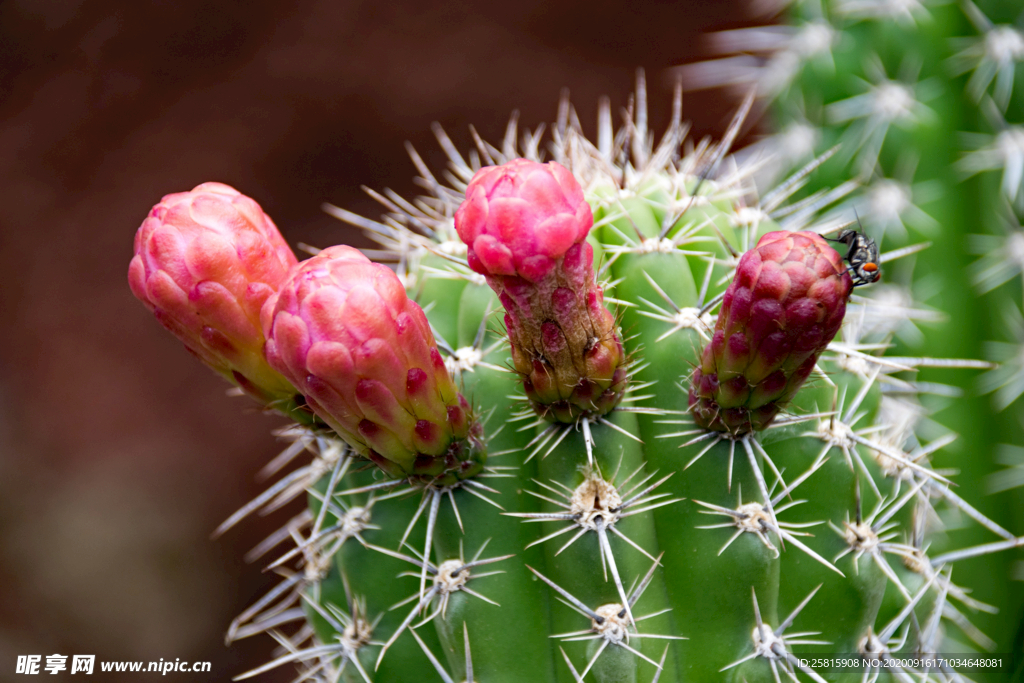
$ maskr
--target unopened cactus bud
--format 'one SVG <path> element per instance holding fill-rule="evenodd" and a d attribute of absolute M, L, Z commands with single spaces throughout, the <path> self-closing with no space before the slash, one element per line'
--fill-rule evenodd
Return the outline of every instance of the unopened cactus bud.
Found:
<path fill-rule="evenodd" d="M 619 403 L 626 385 L 625 356 L 612 314 L 603 306 L 603 290 L 596 284 L 593 268 L 593 249 L 586 241 L 594 217 L 575 178 L 562 165 L 517 159 L 503 165 L 480 169 L 467 187 L 466 199 L 455 214 L 455 225 L 461 239 L 468 245 L 468 261 L 474 271 L 484 274 L 503 304 L 514 366 L 523 379 L 524 390 L 537 413 L 557 422 L 573 422 L 581 417 L 607 413 Z"/>
<path fill-rule="evenodd" d="M 409 299 L 397 275 L 385 266 L 373 263 L 351 246 L 329 247 L 297 267 L 263 311 L 263 328 L 267 337 L 266 356 L 270 364 L 296 385 L 306 398 L 309 406 L 358 452 L 395 477 L 417 477 L 450 484 L 480 472 L 486 456 L 479 439 L 479 427 L 466 400 L 458 393 L 441 357 L 423 310 Z"/>
<path fill-rule="evenodd" d="M 766 428 L 809 376 L 818 358 L 838 332 L 853 283 L 841 256 L 816 233 L 776 231 L 765 234 L 755 248 L 745 253 L 738 264 L 735 278 L 725 293 L 713 337 L 702 353 L 701 365 L 693 373 L 688 403 L 698 425 L 713 430 L 741 434 Z"/>
<path fill-rule="evenodd" d="M 255 201 L 224 184 L 211 182 L 199 185 L 191 191 L 166 195 L 150 212 L 135 235 L 134 254 L 129 270 L 129 283 L 135 296 L 146 305 L 164 327 L 177 336 L 194 355 L 252 396 L 265 403 L 280 406 L 294 398 L 296 389 L 266 362 L 263 351 L 265 341 L 260 320 L 261 307 L 278 288 L 298 261 L 274 224 Z"/>

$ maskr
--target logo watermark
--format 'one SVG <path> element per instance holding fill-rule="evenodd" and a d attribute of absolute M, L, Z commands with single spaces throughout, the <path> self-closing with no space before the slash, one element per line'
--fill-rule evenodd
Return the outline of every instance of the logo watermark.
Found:
<path fill-rule="evenodd" d="M 64 655 L 60 654 L 42 655 L 17 655 L 15 674 L 34 675 L 46 674 L 55 675 L 61 673 L 90 675 L 97 671 L 104 672 L 136 672 L 157 673 L 164 675 L 171 673 L 210 673 L 213 665 L 208 661 L 188 662 L 176 657 L 174 661 L 161 659 L 157 661 L 128 661 L 102 660 L 97 663 L 95 655 Z"/>

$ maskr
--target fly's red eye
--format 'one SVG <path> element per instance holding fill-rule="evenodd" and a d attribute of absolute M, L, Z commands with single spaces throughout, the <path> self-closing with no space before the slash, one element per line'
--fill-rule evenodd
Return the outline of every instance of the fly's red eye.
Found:
<path fill-rule="evenodd" d="M 862 270 L 869 272 L 875 272 L 879 269 L 875 263 L 867 263 L 862 266 Z"/>

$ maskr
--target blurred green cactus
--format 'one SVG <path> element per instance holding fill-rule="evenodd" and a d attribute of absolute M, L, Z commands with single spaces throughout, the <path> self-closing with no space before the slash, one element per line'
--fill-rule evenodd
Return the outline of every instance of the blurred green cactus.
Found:
<path fill-rule="evenodd" d="M 682 68 L 681 76 L 692 86 L 757 87 L 760 106 L 777 132 L 757 144 L 748 158 L 772 153 L 796 166 L 836 144 L 838 151 L 815 172 L 801 196 L 840 199 L 831 216 L 856 214 L 866 231 L 891 253 L 928 239 L 929 249 L 900 267 L 887 269 L 885 284 L 863 294 L 890 304 L 905 321 L 893 330 L 892 352 L 901 355 L 982 357 L 1000 364 L 973 381 L 956 372 L 947 386 L 920 401 L 928 414 L 969 439 L 934 458 L 937 466 L 957 468 L 957 493 L 1006 526 L 1024 516 L 1024 501 L 1011 445 L 1024 441 L 1024 413 L 1018 399 L 1024 391 L 1024 337 L 1021 333 L 1020 217 L 1024 209 L 1021 169 L 1024 159 L 1019 123 L 1024 117 L 1024 102 L 1019 71 L 1024 60 L 1024 15 L 1019 2 L 868 2 L 790 2 L 785 26 L 731 30 L 709 36 L 709 45 L 724 57 Z M 1021 653 L 1021 584 L 1011 581 L 1024 577 L 1019 551 L 958 564 L 957 577 L 966 585 L 992 585 L 988 601 L 1000 608 L 997 614 L 981 613 L 972 621 L 993 640 L 960 633 L 999 651 Z M 984 527 L 954 524 L 946 532 L 960 544 L 980 544 L 993 538 Z M 955 334 L 933 334 L 916 328 L 938 329 L 933 321 L 945 319 L 955 326 Z M 921 381 L 937 378 L 934 370 L 922 370 Z M 767 188 L 771 173 L 758 179 Z"/>

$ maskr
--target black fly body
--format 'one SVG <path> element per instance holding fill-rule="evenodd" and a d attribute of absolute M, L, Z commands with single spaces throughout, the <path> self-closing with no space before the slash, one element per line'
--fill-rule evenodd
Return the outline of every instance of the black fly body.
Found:
<path fill-rule="evenodd" d="M 848 249 L 845 259 L 848 264 L 854 287 L 873 283 L 878 281 L 882 275 L 879 265 L 879 251 L 876 242 L 861 232 L 851 229 L 843 229 L 835 239 L 829 240 L 846 244 Z"/>

